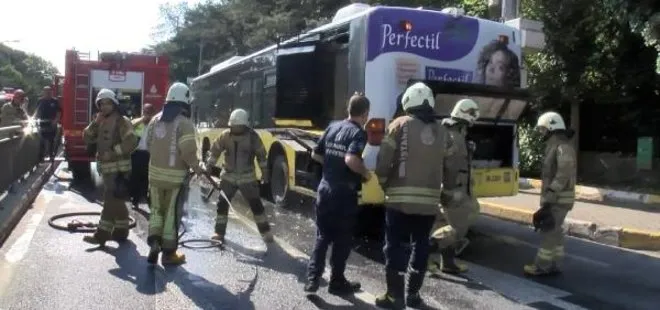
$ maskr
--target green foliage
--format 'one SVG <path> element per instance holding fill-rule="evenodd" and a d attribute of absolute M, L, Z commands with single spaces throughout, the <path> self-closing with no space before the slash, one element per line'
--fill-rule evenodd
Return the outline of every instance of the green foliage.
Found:
<path fill-rule="evenodd" d="M 52 79 L 58 72 L 54 65 L 42 58 L 32 54 L 27 54 L 21 51 L 13 49 L 0 43 L 0 87 L 6 87 L 21 88 L 25 91 L 31 102 L 35 102 L 41 92 L 41 87 L 52 84 Z"/>
<path fill-rule="evenodd" d="M 534 130 L 534 126 L 528 123 L 523 123 L 518 126 L 519 158 L 519 169 L 522 177 L 536 177 L 540 176 L 542 161 L 544 150 L 544 146 L 542 138 L 538 132 Z"/>

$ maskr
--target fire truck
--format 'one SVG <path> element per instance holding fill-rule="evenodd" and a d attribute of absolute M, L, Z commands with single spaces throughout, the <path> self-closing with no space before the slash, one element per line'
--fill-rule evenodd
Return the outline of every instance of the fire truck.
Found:
<path fill-rule="evenodd" d="M 64 142 L 64 156 L 73 175 L 74 180 L 84 179 L 90 176 L 90 163 L 95 161 L 93 154 L 88 154 L 87 148 L 82 138 L 83 129 L 89 124 L 97 112 L 97 108 L 94 103 L 96 96 L 101 89 L 105 88 L 113 90 L 121 101 L 121 109 L 127 116 L 140 117 L 143 103 L 151 103 L 158 111 L 162 107 L 166 94 L 169 81 L 169 59 L 165 56 L 117 52 L 99 53 L 96 60 L 91 59 L 90 54 L 74 50 L 66 50 L 65 74 L 62 97 L 62 123 Z"/>

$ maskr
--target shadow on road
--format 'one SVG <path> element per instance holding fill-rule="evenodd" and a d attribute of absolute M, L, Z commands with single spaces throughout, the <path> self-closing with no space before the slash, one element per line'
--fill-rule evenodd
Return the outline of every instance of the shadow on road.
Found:
<path fill-rule="evenodd" d="M 141 293 L 147 295 L 154 295 L 165 291 L 165 283 L 159 283 L 157 275 L 158 271 L 163 271 L 159 268 L 151 268 L 147 262 L 145 257 L 140 255 L 135 244 L 129 240 L 120 245 L 118 248 L 110 249 L 106 247 L 105 251 L 115 257 L 118 268 L 109 270 L 109 273 L 120 279 L 130 282 L 136 285 L 136 290 Z"/>

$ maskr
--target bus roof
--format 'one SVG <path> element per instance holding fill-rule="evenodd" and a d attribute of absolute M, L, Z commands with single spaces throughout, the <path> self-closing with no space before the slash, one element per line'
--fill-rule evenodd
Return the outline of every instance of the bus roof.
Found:
<path fill-rule="evenodd" d="M 422 11 L 429 11 L 441 14 L 450 15 L 436 10 L 432 10 L 421 8 L 402 7 L 394 6 L 372 6 L 374 7 L 367 8 L 354 14 L 333 21 L 329 23 L 313 29 L 297 37 L 294 37 L 279 43 L 280 45 L 294 42 L 311 36 L 324 31 L 335 28 L 348 23 L 353 20 L 369 14 L 378 9 L 399 10 Z M 278 44 L 274 44 L 270 46 L 246 56 L 234 56 L 219 63 L 214 66 L 220 67 L 194 78 L 192 83 L 214 75 L 239 64 L 261 54 L 271 51 L 277 48 Z M 240 60 L 231 62 L 229 60 L 235 57 L 241 57 Z M 495 21 L 485 20 L 485 21 L 500 25 L 503 24 Z M 469 18 L 480 19 L 472 16 L 461 16 L 465 18 Z M 219 65 L 223 63 L 223 67 Z"/>

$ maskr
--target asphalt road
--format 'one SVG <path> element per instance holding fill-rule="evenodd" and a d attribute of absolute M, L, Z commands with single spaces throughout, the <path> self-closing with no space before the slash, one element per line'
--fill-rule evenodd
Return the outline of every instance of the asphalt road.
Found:
<path fill-rule="evenodd" d="M 352 309 L 372 309 L 373 297 L 384 290 L 384 269 L 382 263 L 381 244 L 375 241 L 359 240 L 349 262 L 348 277 L 362 282 L 364 291 L 352 298 L 344 299 L 327 294 L 323 286 L 316 297 L 309 297 L 302 290 L 306 264 L 313 240 L 314 227 L 308 205 L 289 209 L 276 209 L 266 204 L 278 242 L 267 249 L 258 235 L 250 216 L 239 196 L 234 202 L 235 211 L 231 217 L 225 249 L 183 249 L 189 263 L 177 268 L 149 267 L 146 263 L 146 211 L 132 212 L 138 224 L 130 236 L 130 242 L 120 247 L 112 242 L 107 250 L 95 250 L 81 241 L 82 235 L 55 230 L 48 226 L 47 220 L 53 215 L 65 212 L 100 211 L 93 194 L 82 195 L 67 189 L 67 182 L 52 178 L 35 203 L 0 250 L 0 309 Z M 464 277 L 427 278 L 422 294 L 433 309 L 657 309 L 660 301 L 660 261 L 648 256 L 573 239 L 568 241 L 564 276 L 554 279 L 532 280 L 522 276 L 522 265 L 533 258 L 538 237 L 528 228 L 483 217 L 478 223 L 470 246 L 464 256 L 472 270 Z M 194 185 L 186 209 L 184 239 L 208 237 L 212 232 L 214 213 L 213 202 L 206 204 L 200 199 L 200 188 Z"/>

